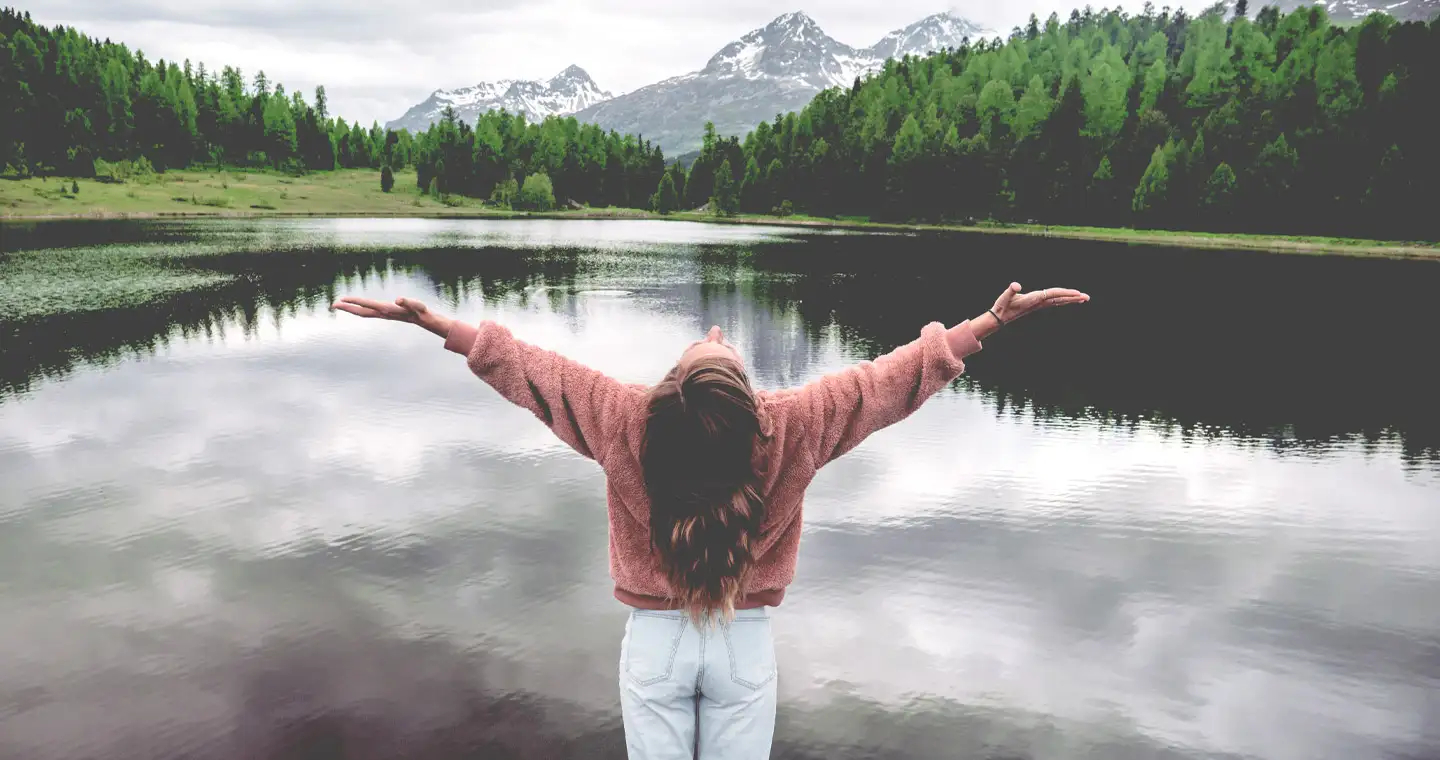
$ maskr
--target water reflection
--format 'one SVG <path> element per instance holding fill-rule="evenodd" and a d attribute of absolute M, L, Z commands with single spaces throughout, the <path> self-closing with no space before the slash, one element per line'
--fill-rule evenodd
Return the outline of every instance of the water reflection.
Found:
<path fill-rule="evenodd" d="M 1319 309 L 1288 301 L 1252 320 L 1227 307 L 1182 310 L 1139 288 L 1168 262 L 1169 296 L 1196 294 L 1231 305 L 1278 273 L 1233 285 L 1243 262 L 1170 252 L 1009 250 L 944 254 L 931 238 L 772 235 L 687 225 L 577 229 L 316 223 L 253 227 L 155 225 L 160 244 L 225 236 L 237 251 L 185 263 L 236 276 L 221 287 L 122 310 L 5 325 L 0 462 L 0 757 L 618 757 L 623 753 L 614 683 L 623 615 L 609 594 L 601 476 L 521 411 L 504 405 L 420 330 L 333 318 L 323 309 L 338 292 L 429 297 L 466 319 L 498 317 L 523 336 L 637 382 L 652 381 L 703 326 L 720 323 L 741 346 L 764 386 L 796 383 L 908 339 L 926 318 L 956 319 L 994 295 L 971 280 L 1052 278 L 1091 291 L 1097 308 L 1074 318 L 1018 325 L 971 363 L 972 379 L 824 472 L 811 491 L 799 578 L 776 617 L 782 674 L 776 757 L 1151 758 L 1287 758 L 1428 757 L 1440 744 L 1434 694 L 1440 687 L 1440 519 L 1432 421 L 1416 413 L 1418 359 L 1351 343 L 1356 327 L 1333 327 L 1349 355 L 1381 363 L 1344 381 L 1311 373 L 1330 359 L 1290 346 L 1265 349 Z M 1387 270 L 1286 258 L 1319 295 L 1382 280 L 1433 277 L 1421 264 Z M 1221 344 L 1259 374 L 1231 405 L 1212 396 L 1246 385 L 1206 352 Z M 1398 338 L 1419 342 L 1431 322 L 1389 304 Z M 1352 391 L 1328 413 L 1313 399 L 1345 383 Z M 1099 309 L 1106 288 L 1138 306 Z M 1293 339 L 1312 350 L 1331 337 Z"/>
<path fill-rule="evenodd" d="M 231 252 L 188 259 L 183 266 L 234 276 L 228 284 L 164 297 L 141 308 L 119 308 L 0 324 L 0 345 L 8 359 L 0 373 L 0 394 L 20 392 L 38 377 L 62 375 L 77 362 L 105 362 L 164 346 L 171 333 L 215 332 L 227 322 L 251 332 L 262 310 L 283 319 L 373 279 L 399 274 L 420 278 L 451 309 L 472 298 L 544 297 L 553 311 L 572 308 L 574 288 L 634 287 L 663 311 L 675 303 L 698 327 L 708 320 L 737 327 L 735 314 L 762 312 L 797 329 L 776 331 L 762 324 L 750 348 L 785 383 L 804 375 L 806 343 L 838 340 L 855 355 L 874 355 L 910 339 L 924 321 L 962 319 L 993 298 L 994 285 L 1013 277 L 1031 283 L 1068 282 L 1097 295 L 1084 314 L 1014 325 L 966 378 L 1006 409 L 1029 411 L 1042 418 L 1077 417 L 1133 427 L 1141 422 L 1173 423 L 1182 435 L 1231 434 L 1264 440 L 1276 448 L 1321 447 L 1352 436 L 1372 446 L 1397 433 L 1411 457 L 1440 450 L 1440 419 L 1414 407 L 1440 379 L 1427 346 L 1440 321 L 1426 304 L 1440 274 L 1434 264 L 1128 247 L 1099 243 L 995 237 L 978 244 L 966 237 L 766 234 L 725 228 L 721 239 L 709 240 L 678 224 L 566 222 L 495 229 L 501 225 L 419 220 L 342 220 L 328 222 L 152 225 L 104 223 L 105 235 L 155 245 L 192 240 L 220 241 Z M 31 225 L 24 237 L 7 228 L 7 249 L 70 243 L 71 229 Z M 1343 313 L 1342 304 L 1365 301 L 1360 313 Z M 99 234 L 87 225 L 77 225 L 83 242 Z"/>

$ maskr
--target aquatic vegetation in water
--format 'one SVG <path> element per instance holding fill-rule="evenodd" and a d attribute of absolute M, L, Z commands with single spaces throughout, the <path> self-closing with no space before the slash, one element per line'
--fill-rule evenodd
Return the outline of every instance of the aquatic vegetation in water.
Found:
<path fill-rule="evenodd" d="M 153 255 L 154 246 L 117 246 L 112 249 L 67 250 L 63 249 L 28 251 L 7 254 L 0 262 L 0 312 L 6 321 L 28 321 L 56 314 L 100 310 L 143 305 L 168 295 L 219 285 L 231 280 L 233 276 L 218 272 L 166 265 L 166 255 Z"/>

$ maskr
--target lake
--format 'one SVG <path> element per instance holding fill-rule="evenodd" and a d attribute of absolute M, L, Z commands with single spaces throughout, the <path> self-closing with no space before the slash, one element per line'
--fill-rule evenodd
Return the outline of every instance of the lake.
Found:
<path fill-rule="evenodd" d="M 821 473 L 808 495 L 798 577 L 774 616 L 781 675 L 775 758 L 1263 758 L 1279 760 L 1433 758 L 1440 754 L 1440 460 L 1439 263 L 1160 248 L 979 234 L 872 235 L 650 221 L 352 220 L 45 222 L 0 230 L 0 758 L 622 758 L 616 677 L 626 609 L 611 597 L 602 473 L 467 372 L 464 362 L 419 328 L 329 313 L 335 296 L 416 297 L 465 320 L 499 319 L 522 337 L 633 382 L 654 382 L 708 325 L 723 327 L 763 388 L 795 385 L 910 341 L 928 320 L 952 323 L 983 312 L 1008 282 L 1084 289 L 1093 303 L 1031 317 L 996 334 L 953 386 Z"/>

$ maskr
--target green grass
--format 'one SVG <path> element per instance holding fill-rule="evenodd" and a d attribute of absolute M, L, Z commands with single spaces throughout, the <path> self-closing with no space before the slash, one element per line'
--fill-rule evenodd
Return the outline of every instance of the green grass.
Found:
<path fill-rule="evenodd" d="M 0 180 L 0 218 L 102 218 L 272 214 L 323 215 L 432 216 L 487 213 L 476 200 L 452 197 L 443 202 L 417 192 L 414 171 L 397 171 L 395 188 L 388 194 L 379 189 L 379 171 L 359 169 L 312 173 L 299 177 L 264 171 L 231 169 L 218 171 L 196 169 L 165 172 L 148 180 L 113 183 L 79 178 L 79 194 L 69 194 L 72 178 Z"/>
<path fill-rule="evenodd" d="M 227 169 L 171 171 L 142 181 L 104 183 L 88 179 L 78 180 L 80 193 L 70 193 L 71 178 L 0 180 L 0 219 L 89 218 L 144 218 L 186 216 L 294 216 L 513 217 L 527 214 L 491 209 L 477 200 L 453 195 L 439 200 L 418 192 L 413 171 L 397 171 L 395 188 L 388 194 L 379 189 L 379 171 L 364 169 L 318 172 L 296 177 L 266 171 Z M 1179 247 L 1243 249 L 1279 252 L 1440 259 L 1440 244 L 1433 242 L 1379 241 L 1315 236 L 1259 235 L 1077 226 L 1014 225 L 982 222 L 974 225 L 880 223 L 863 216 L 838 217 L 742 215 L 721 219 L 703 213 L 681 212 L 662 217 L 643 210 L 618 208 L 588 209 L 529 215 L 547 218 L 579 218 L 656 219 L 892 231 L 942 230 L 992 234 L 1029 235 Z"/>
<path fill-rule="evenodd" d="M 983 234 L 1021 235 L 1193 248 L 1219 248 L 1294 253 L 1433 259 L 1440 262 L 1440 243 L 1427 241 L 1387 241 L 1331 237 L 1198 232 L 1120 228 L 1003 223 L 984 221 L 972 225 L 874 222 L 863 216 L 846 216 L 831 218 L 797 215 L 782 217 L 743 214 L 724 218 L 693 212 L 678 212 L 667 218 L 740 224 L 762 224 L 811 227 L 828 227 L 866 231 L 950 231 Z"/>
<path fill-rule="evenodd" d="M 1440 248 L 1440 243 L 1419 241 L 1380 241 L 1364 239 L 1315 236 L 1275 235 L 1157 230 L 1138 230 L 1130 228 L 1115 228 L 1074 226 L 1018 225 L 1020 229 L 1033 234 L 1057 234 L 1076 237 L 1088 235 L 1103 236 L 1108 239 L 1141 237 L 1153 239 L 1158 238 L 1174 238 L 1217 241 L 1248 240 L 1259 242 L 1322 246 L 1327 247 L 1419 247 Z"/>

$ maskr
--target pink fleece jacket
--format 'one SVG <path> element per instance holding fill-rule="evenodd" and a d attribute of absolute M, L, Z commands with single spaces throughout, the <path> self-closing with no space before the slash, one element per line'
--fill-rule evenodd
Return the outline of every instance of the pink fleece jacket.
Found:
<path fill-rule="evenodd" d="M 982 349 L 967 321 L 947 330 L 939 322 L 926 325 L 918 339 L 874 361 L 865 361 L 796 389 L 756 393 L 772 430 L 770 464 L 763 495 L 768 512 L 756 555 L 756 565 L 740 609 L 779 605 L 795 573 L 802 526 L 803 494 L 820 467 L 858 446 L 868 435 L 905 418 L 964 371 L 963 358 Z M 672 609 L 667 599 L 668 583 L 650 541 L 649 508 L 640 462 L 647 407 L 647 386 L 622 383 L 558 354 L 517 340 L 505 326 L 486 320 L 477 327 L 458 322 L 450 329 L 445 348 L 466 356 L 471 370 L 508 400 L 532 412 L 575 451 L 596 461 L 606 473 L 610 546 L 609 563 L 617 600 L 638 608 Z"/>

